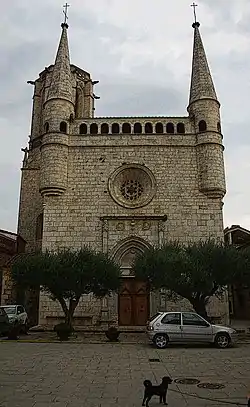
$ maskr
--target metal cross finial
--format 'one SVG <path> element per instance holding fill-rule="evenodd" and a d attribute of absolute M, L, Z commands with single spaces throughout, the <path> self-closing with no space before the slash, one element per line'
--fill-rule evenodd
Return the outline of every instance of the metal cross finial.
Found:
<path fill-rule="evenodd" d="M 197 23 L 196 8 L 197 6 L 198 8 L 198 5 L 194 3 L 190 6 L 193 7 L 194 13 L 195 24 L 196 23 Z"/>
<path fill-rule="evenodd" d="M 70 6 L 67 2 L 66 3 L 63 7 L 64 8 L 63 12 L 65 17 L 64 24 L 66 24 L 68 19 L 68 9 Z"/>

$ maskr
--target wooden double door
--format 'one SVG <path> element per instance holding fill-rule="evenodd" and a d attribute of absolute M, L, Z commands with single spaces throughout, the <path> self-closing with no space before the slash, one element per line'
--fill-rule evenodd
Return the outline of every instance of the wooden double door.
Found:
<path fill-rule="evenodd" d="M 149 291 L 147 282 L 138 281 L 133 278 L 122 278 L 122 284 L 119 295 L 118 311 L 119 313 L 119 325 L 124 326 L 145 326 L 149 316 Z"/>

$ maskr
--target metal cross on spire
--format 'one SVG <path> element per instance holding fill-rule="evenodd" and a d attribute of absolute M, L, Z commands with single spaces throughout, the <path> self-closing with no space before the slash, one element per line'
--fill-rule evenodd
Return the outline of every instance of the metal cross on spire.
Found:
<path fill-rule="evenodd" d="M 194 19 L 195 21 L 193 22 L 197 23 L 196 6 L 197 8 L 198 6 L 198 5 L 194 3 L 190 6 L 193 7 L 194 15 Z"/>
<path fill-rule="evenodd" d="M 63 12 L 65 17 L 64 24 L 66 24 L 68 19 L 68 9 L 70 6 L 67 2 L 66 3 L 63 7 L 64 8 Z"/>

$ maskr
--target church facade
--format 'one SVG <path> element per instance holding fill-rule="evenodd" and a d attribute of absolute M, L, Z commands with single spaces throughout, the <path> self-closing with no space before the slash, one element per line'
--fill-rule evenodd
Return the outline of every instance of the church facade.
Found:
<path fill-rule="evenodd" d="M 131 274 L 131 263 L 136 255 L 152 245 L 160 245 L 166 240 L 195 241 L 211 237 L 219 240 L 223 240 L 223 227 L 222 200 L 226 192 L 220 112 L 220 108 L 199 30 L 199 22 L 193 24 L 194 34 L 193 60 L 188 112 L 185 117 L 94 117 L 94 82 L 89 73 L 71 63 L 68 42 L 68 25 L 64 22 L 54 65 L 45 68 L 34 83 L 33 112 L 29 146 L 25 153 L 22 171 L 18 233 L 26 240 L 28 251 L 73 247 L 77 249 L 87 244 L 96 249 L 104 252 L 120 263 L 123 282 L 120 294 L 99 301 L 90 296 L 83 296 L 76 311 L 76 324 L 99 325 L 103 323 L 116 323 L 122 326 L 143 326 L 150 314 L 162 309 L 182 309 L 190 306 L 184 301 L 173 304 L 168 301 L 164 292 L 148 293 L 145 282 L 136 282 Z M 40 292 L 39 305 L 39 325 L 53 325 L 62 315 L 60 306 Z M 214 300 L 210 306 L 210 314 L 221 317 L 226 322 L 228 315 L 227 298 L 220 301 Z"/>

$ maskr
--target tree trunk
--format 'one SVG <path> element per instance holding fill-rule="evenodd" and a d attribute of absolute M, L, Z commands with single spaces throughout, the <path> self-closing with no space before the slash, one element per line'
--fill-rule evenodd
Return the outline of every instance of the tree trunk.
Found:
<path fill-rule="evenodd" d="M 69 309 L 66 316 L 65 314 L 65 322 L 72 330 L 73 326 L 73 317 L 69 311 Z"/>
<path fill-rule="evenodd" d="M 66 300 L 65 302 L 64 298 L 60 298 L 60 300 L 58 297 L 58 300 L 61 306 L 65 316 L 65 323 L 71 326 L 73 325 L 69 322 L 72 322 L 70 318 L 68 306 L 67 308 Z"/>
<path fill-rule="evenodd" d="M 73 327 L 73 316 L 76 308 L 79 302 L 80 298 L 80 296 L 79 296 L 77 297 L 75 298 L 77 299 L 70 299 L 69 306 L 68 321 L 68 323 L 72 329 Z"/>
<path fill-rule="evenodd" d="M 195 311 L 201 316 L 208 321 L 209 318 L 208 317 L 206 307 L 206 302 L 204 298 L 199 298 L 201 299 L 192 299 L 191 302 Z"/>
<path fill-rule="evenodd" d="M 69 309 L 67 306 L 66 302 L 64 298 L 58 299 L 58 300 L 60 303 L 62 308 L 65 315 L 65 323 L 71 327 L 72 329 L 73 327 L 73 316 L 76 308 L 79 302 L 80 298 L 80 296 L 79 296 L 75 298 L 77 299 L 70 299 L 69 302 Z"/>

